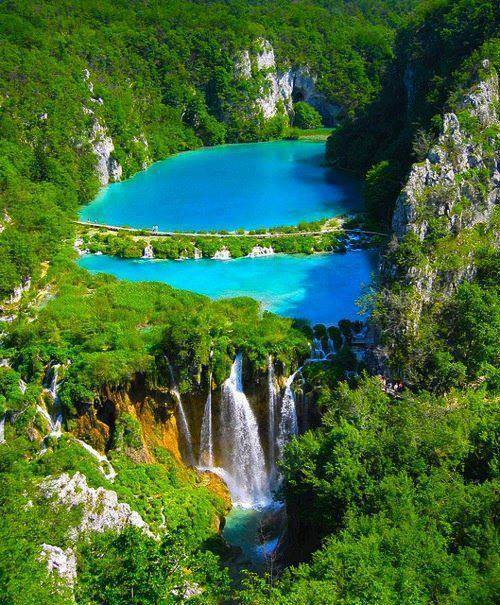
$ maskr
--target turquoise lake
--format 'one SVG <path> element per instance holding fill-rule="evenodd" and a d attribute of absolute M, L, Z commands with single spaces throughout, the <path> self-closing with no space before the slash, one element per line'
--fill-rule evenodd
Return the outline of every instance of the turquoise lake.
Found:
<path fill-rule="evenodd" d="M 228 145 L 182 153 L 157 163 L 128 180 L 113 184 L 102 190 L 98 197 L 80 212 L 81 219 L 108 224 L 146 228 L 158 225 L 161 230 L 232 230 L 240 228 L 250 229 L 282 225 L 289 225 L 362 209 L 359 180 L 334 169 L 325 169 L 324 160 L 325 143 L 319 142 L 294 141 Z"/>
<path fill-rule="evenodd" d="M 298 255 L 279 255 L 257 258 L 244 258 L 227 261 L 217 261 L 208 259 L 179 261 L 165 260 L 127 260 L 101 255 L 84 255 L 79 261 L 80 266 L 92 271 L 109 273 L 119 278 L 134 281 L 161 281 L 178 288 L 190 290 L 216 298 L 246 295 L 259 300 L 265 308 L 285 316 L 307 319 L 313 323 L 332 324 L 343 318 L 359 319 L 355 302 L 363 292 L 363 287 L 369 284 L 372 273 L 376 271 L 378 253 L 373 250 L 358 250 L 340 254 L 326 254 L 306 256 Z"/>

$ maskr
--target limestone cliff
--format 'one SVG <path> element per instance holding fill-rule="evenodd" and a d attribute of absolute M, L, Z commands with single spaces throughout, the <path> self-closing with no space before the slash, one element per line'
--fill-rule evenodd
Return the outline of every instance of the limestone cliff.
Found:
<path fill-rule="evenodd" d="M 263 76 L 263 83 L 256 104 L 262 111 L 265 118 L 270 118 L 276 115 L 280 110 L 280 106 L 290 115 L 293 111 L 293 101 L 305 101 L 317 109 L 322 116 L 325 124 L 332 125 L 342 109 L 330 102 L 316 89 L 316 78 L 311 72 L 308 66 L 299 66 L 291 65 L 283 69 L 278 68 L 273 47 L 269 41 L 260 37 L 256 42 L 257 50 L 253 52 L 246 50 L 241 53 L 236 62 L 236 71 L 238 76 L 245 79 L 250 79 L 255 74 Z"/>
<path fill-rule="evenodd" d="M 487 227 L 500 198 L 500 170 L 498 102 L 498 75 L 490 69 L 488 77 L 474 86 L 455 107 L 455 112 L 444 114 L 442 131 L 424 161 L 413 166 L 406 183 L 396 203 L 392 224 L 394 236 L 383 264 L 383 275 L 386 282 L 396 281 L 413 289 L 413 324 L 417 322 L 424 304 L 435 298 L 450 295 L 463 280 L 472 278 L 475 270 L 473 239 L 488 237 L 476 230 L 482 225 Z M 482 69 L 489 69 L 489 64 L 485 61 Z"/>
<path fill-rule="evenodd" d="M 434 334 L 440 325 L 445 323 L 448 305 L 462 283 L 475 280 L 481 255 L 490 253 L 498 247 L 497 208 L 500 197 L 500 124 L 498 114 L 499 91 L 497 74 L 487 60 L 477 69 L 480 77 L 471 88 L 455 96 L 451 106 L 453 111 L 443 116 L 441 132 L 423 162 L 414 164 L 396 204 L 392 223 L 394 234 L 382 260 L 381 286 L 377 295 L 372 320 L 379 346 L 373 347 L 365 356 L 365 361 L 372 372 L 393 375 L 409 383 L 425 380 L 426 366 L 433 358 L 429 346 L 429 334 Z"/>
<path fill-rule="evenodd" d="M 457 233 L 489 219 L 499 198 L 500 172 L 497 135 L 493 133 L 490 140 L 486 130 L 499 124 L 496 109 L 498 102 L 498 78 L 496 72 L 489 80 L 482 82 L 465 96 L 460 106 L 462 121 L 472 118 L 476 119 L 479 132 L 486 134 L 486 140 L 462 127 L 459 117 L 454 113 L 444 114 L 443 129 L 436 144 L 431 150 L 424 162 L 413 166 L 406 185 L 397 201 L 392 224 L 394 232 L 399 240 L 407 233 L 414 232 L 422 242 L 429 235 L 432 218 L 445 218 L 450 233 Z M 474 182 L 475 173 L 482 173 L 482 188 Z M 493 152 L 485 150 L 485 144 L 493 147 Z"/>

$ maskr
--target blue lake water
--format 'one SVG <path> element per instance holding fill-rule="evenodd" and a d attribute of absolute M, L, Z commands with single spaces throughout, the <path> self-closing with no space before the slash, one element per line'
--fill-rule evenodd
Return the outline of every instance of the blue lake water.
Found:
<path fill-rule="evenodd" d="M 240 228 L 253 229 L 263 227 L 294 224 L 361 209 L 360 181 L 340 171 L 325 169 L 324 160 L 325 144 L 320 142 L 294 141 L 275 142 L 229 145 L 182 153 L 155 164 L 126 181 L 113 184 L 102 190 L 98 197 L 80 212 L 81 218 L 112 225 L 124 225 L 149 228 L 157 224 L 161 230 L 232 230 Z"/>
<path fill-rule="evenodd" d="M 206 259 L 181 261 L 161 260 L 125 260 L 114 257 L 91 255 L 82 257 L 79 261 L 80 266 L 92 271 L 109 273 L 119 278 L 134 281 L 161 281 L 178 288 L 194 291 L 215 298 L 239 296 L 250 296 L 260 301 L 265 308 L 282 315 L 307 319 L 313 323 L 332 324 L 343 318 L 359 319 L 355 302 L 362 293 L 377 265 L 377 252 L 373 250 L 359 250 L 345 253 L 304 256 L 300 255 L 287 256 L 281 255 L 258 258 L 242 258 L 224 262 Z"/>

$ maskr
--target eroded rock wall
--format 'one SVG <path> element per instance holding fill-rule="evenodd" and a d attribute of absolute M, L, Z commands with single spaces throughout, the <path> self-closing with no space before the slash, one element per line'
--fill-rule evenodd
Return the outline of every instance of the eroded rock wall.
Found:
<path fill-rule="evenodd" d="M 273 47 L 268 40 L 261 38 L 257 40 L 257 52 L 246 50 L 241 53 L 236 62 L 236 70 L 239 77 L 246 79 L 253 77 L 253 72 L 265 77 L 256 104 L 262 111 L 265 118 L 270 118 L 278 114 L 282 107 L 290 115 L 293 111 L 293 101 L 305 101 L 317 109 L 322 116 L 326 125 L 332 125 L 341 111 L 340 107 L 329 102 L 316 88 L 316 77 L 311 72 L 308 66 L 291 66 L 284 69 L 278 68 Z"/>

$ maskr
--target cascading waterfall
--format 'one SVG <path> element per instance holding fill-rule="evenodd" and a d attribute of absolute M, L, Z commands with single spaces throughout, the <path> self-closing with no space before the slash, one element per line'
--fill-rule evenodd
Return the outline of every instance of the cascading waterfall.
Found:
<path fill-rule="evenodd" d="M 276 446 L 276 420 L 277 394 L 275 386 L 273 361 L 271 356 L 269 356 L 268 361 L 268 462 L 269 474 L 271 483 L 276 472 L 275 450 Z"/>
<path fill-rule="evenodd" d="M 167 364 L 171 380 L 171 386 L 170 390 L 177 402 L 179 422 L 179 427 L 184 439 L 186 446 L 188 461 L 191 466 L 195 466 L 195 462 L 191 435 L 187 419 L 180 394 L 174 376 L 172 367 L 167 358 Z"/>
<path fill-rule="evenodd" d="M 56 364 L 52 366 L 52 377 L 50 385 L 49 391 L 55 403 L 57 401 L 58 383 L 58 375 L 60 364 Z"/>
<path fill-rule="evenodd" d="M 282 399 L 281 412 L 278 430 L 277 446 L 279 458 L 282 459 L 285 446 L 290 436 L 298 434 L 298 424 L 295 397 L 292 388 L 293 382 L 299 370 L 288 377 L 286 382 L 284 395 Z"/>
<path fill-rule="evenodd" d="M 200 444 L 199 463 L 200 467 L 205 467 L 210 468 L 214 466 L 213 447 L 212 422 L 212 393 L 211 389 L 212 381 L 212 375 L 210 372 L 209 381 L 209 388 L 202 421 L 200 440 Z"/>
<path fill-rule="evenodd" d="M 99 468 L 102 473 L 107 480 L 113 481 L 116 476 L 116 472 L 112 466 L 107 456 L 101 454 L 91 446 L 85 442 L 79 439 L 74 440 L 80 445 L 94 457 L 98 460 L 100 464 Z M 105 469 L 103 465 L 107 465 L 107 472 Z"/>
<path fill-rule="evenodd" d="M 0 444 L 6 443 L 5 442 L 5 424 L 7 416 L 7 413 L 3 414 L 3 415 L 0 420 Z"/>
<path fill-rule="evenodd" d="M 243 390 L 242 377 L 242 356 L 239 352 L 234 361 L 229 378 L 222 384 L 222 397 L 220 417 L 221 437 L 223 446 L 221 450 L 223 467 L 225 474 L 230 475 L 227 482 L 235 503 L 245 507 L 259 507 L 267 505 L 271 500 L 269 484 L 266 469 L 264 453 L 260 440 L 257 422 L 248 400 Z"/>

